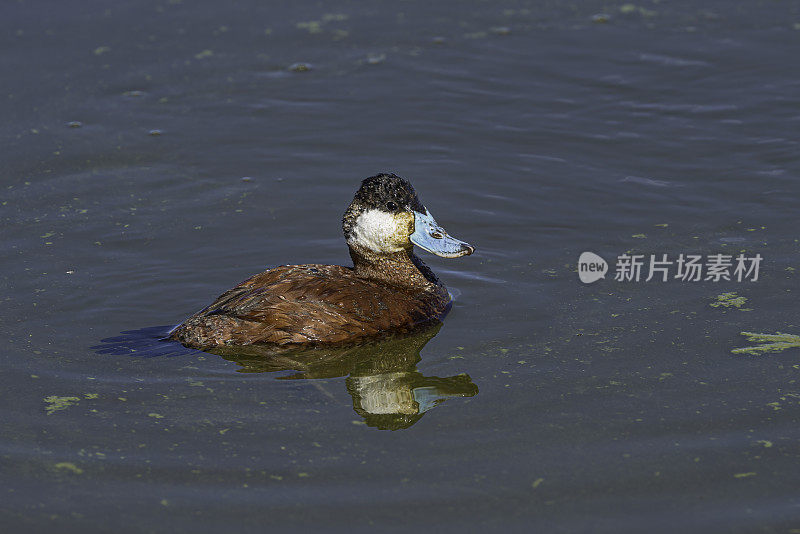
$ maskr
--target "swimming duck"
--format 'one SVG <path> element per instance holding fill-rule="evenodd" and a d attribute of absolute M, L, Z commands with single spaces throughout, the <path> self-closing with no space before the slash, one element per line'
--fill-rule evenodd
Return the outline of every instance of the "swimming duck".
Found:
<path fill-rule="evenodd" d="M 419 199 L 410 182 L 394 174 L 384 173 L 364 179 L 343 217 L 342 226 L 354 267 L 316 264 L 281 266 L 257 274 L 221 295 L 212 304 L 193 315 L 170 332 L 168 337 L 190 347 L 204 349 L 220 346 L 262 344 L 285 348 L 353 344 L 387 335 L 409 333 L 440 321 L 450 309 L 453 298 L 436 276 L 414 253 L 414 245 L 439 256 L 451 258 L 472 254 L 475 247 L 449 236 L 437 223 Z"/>

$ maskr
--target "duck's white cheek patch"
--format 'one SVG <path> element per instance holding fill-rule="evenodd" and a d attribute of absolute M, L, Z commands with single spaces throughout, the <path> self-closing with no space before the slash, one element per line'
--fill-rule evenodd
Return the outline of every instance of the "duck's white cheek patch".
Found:
<path fill-rule="evenodd" d="M 397 252 L 403 250 L 403 247 L 398 245 L 397 222 L 395 215 L 378 210 L 369 210 L 358 217 L 349 241 L 359 245 L 375 252 Z"/>

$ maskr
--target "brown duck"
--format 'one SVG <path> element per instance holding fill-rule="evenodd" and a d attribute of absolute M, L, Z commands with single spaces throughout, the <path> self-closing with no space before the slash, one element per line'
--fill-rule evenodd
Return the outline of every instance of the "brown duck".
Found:
<path fill-rule="evenodd" d="M 169 333 L 169 338 L 195 348 L 210 348 L 218 346 L 264 344 L 286 348 L 353 344 L 388 335 L 409 333 L 440 321 L 450 309 L 452 298 L 445 287 L 434 274 L 413 252 L 414 244 L 439 256 L 451 258 L 473 254 L 473 247 L 448 235 L 436 222 L 423 205 L 409 182 L 394 174 L 380 174 L 364 180 L 343 217 L 342 225 L 354 267 L 314 264 L 276 267 L 255 275 L 222 295 L 209 306 L 193 315 Z"/>

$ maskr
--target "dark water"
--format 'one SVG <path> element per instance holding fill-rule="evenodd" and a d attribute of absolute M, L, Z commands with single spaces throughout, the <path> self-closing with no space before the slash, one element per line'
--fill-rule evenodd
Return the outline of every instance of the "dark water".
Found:
<path fill-rule="evenodd" d="M 259 531 L 297 527 L 341 531 L 509 529 L 560 532 L 800 532 L 799 348 L 750 355 L 731 351 L 752 344 L 740 332 L 800 334 L 798 307 L 800 164 L 800 3 L 788 1 L 640 2 L 433 2 L 307 3 L 239 1 L 9 2 L 0 7 L 1 135 L 0 214 L 2 310 L 1 524 L 7 532 Z M 411 178 L 426 206 L 453 235 L 477 245 L 477 254 L 456 260 L 424 257 L 458 299 L 438 334 L 319 359 L 280 361 L 199 353 L 157 342 L 159 335 L 226 289 L 268 266 L 289 263 L 349 263 L 338 220 L 361 179 L 382 170 Z M 759 281 L 614 281 L 615 258 L 624 254 L 761 254 Z M 588 250 L 612 263 L 606 279 L 587 286 L 578 281 L 577 258 Z"/>

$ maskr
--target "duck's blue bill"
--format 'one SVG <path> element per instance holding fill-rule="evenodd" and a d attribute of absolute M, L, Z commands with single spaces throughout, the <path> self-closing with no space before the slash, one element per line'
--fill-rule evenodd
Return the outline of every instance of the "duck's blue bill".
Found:
<path fill-rule="evenodd" d="M 456 239 L 448 235 L 446 231 L 438 225 L 426 209 L 424 214 L 414 210 L 415 224 L 415 228 L 414 232 L 410 237 L 411 242 L 425 250 L 442 257 L 453 258 L 471 254 L 474 252 L 474 247 L 465 242 Z"/>

